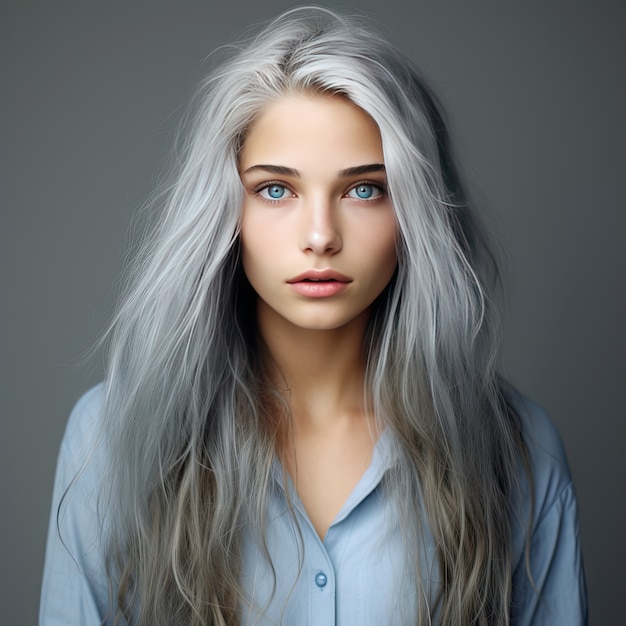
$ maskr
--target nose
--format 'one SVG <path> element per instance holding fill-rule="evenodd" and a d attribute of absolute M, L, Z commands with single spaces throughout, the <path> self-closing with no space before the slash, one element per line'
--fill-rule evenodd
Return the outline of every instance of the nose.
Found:
<path fill-rule="evenodd" d="M 329 199 L 317 198 L 306 204 L 302 207 L 301 222 L 300 246 L 303 251 L 312 253 L 316 255 L 331 255 L 337 253 L 342 247 L 342 238 L 334 205 Z"/>

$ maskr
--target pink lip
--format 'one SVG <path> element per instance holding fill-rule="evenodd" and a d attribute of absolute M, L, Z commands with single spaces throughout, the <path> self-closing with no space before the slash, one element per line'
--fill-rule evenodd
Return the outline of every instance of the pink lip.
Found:
<path fill-rule="evenodd" d="M 287 281 L 298 294 L 302 296 L 316 298 L 324 298 L 336 295 L 344 291 L 352 280 L 346 276 L 334 270 L 329 269 L 321 270 L 312 269 L 305 272 Z"/>
<path fill-rule="evenodd" d="M 347 283 L 351 282 L 351 279 L 344 275 L 332 269 L 326 269 L 320 270 L 316 269 L 312 269 L 286 281 L 291 284 L 293 284 L 307 280 L 336 281 L 342 283 Z"/>

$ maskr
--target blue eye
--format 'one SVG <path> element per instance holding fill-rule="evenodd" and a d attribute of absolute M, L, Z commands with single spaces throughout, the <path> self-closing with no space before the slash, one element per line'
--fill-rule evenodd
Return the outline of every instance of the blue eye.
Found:
<path fill-rule="evenodd" d="M 378 185 L 362 183 L 352 188 L 347 194 L 349 197 L 356 198 L 363 200 L 368 200 L 376 198 L 382 195 L 382 189 Z"/>
<path fill-rule="evenodd" d="M 266 199 L 273 200 L 278 200 L 284 198 L 288 193 L 288 189 L 282 185 L 275 184 L 271 184 L 263 188 L 259 191 L 260 195 Z"/>

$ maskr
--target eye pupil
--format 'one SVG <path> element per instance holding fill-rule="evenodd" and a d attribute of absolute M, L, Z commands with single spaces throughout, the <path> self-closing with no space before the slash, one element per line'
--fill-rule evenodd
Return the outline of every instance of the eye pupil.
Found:
<path fill-rule="evenodd" d="M 355 190 L 358 197 L 365 199 L 370 198 L 373 194 L 373 187 L 370 185 L 359 185 Z"/>
<path fill-rule="evenodd" d="M 279 185 L 272 185 L 268 187 L 268 194 L 271 198 L 275 199 L 279 199 L 283 197 L 285 192 L 285 188 Z"/>

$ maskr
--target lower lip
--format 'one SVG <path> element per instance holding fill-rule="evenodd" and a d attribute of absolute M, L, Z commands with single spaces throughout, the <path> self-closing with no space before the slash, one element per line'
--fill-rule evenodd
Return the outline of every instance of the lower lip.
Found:
<path fill-rule="evenodd" d="M 333 296 L 338 294 L 345 290 L 349 283 L 334 281 L 300 281 L 302 282 L 289 283 L 295 292 L 302 296 L 313 298 L 324 298 Z"/>

